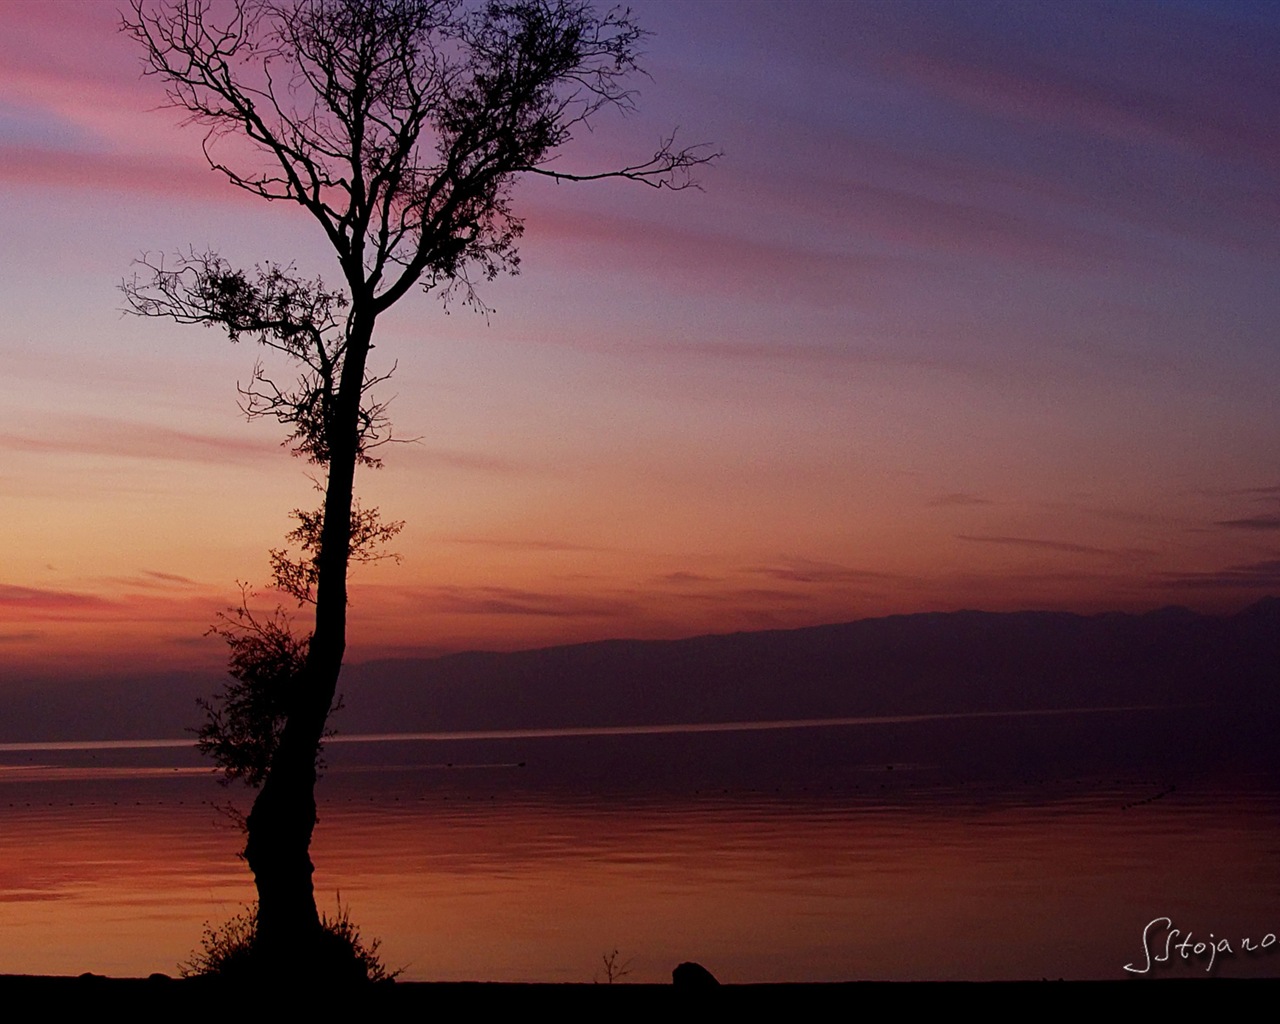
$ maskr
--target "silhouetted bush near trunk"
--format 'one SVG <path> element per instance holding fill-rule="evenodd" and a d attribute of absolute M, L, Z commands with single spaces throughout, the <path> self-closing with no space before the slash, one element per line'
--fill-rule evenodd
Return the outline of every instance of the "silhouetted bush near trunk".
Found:
<path fill-rule="evenodd" d="M 258 926 L 257 909 L 255 904 L 216 928 L 206 924 L 201 941 L 201 948 L 178 967 L 184 978 L 209 977 L 234 982 L 255 982 L 269 980 L 278 974 L 275 967 L 261 955 L 256 945 Z M 351 921 L 349 908 L 339 902 L 336 916 L 321 915 L 321 936 L 315 951 L 315 976 L 327 979 L 332 984 L 341 986 L 376 983 L 391 983 L 403 969 L 389 969 L 378 954 L 380 939 L 364 942 L 355 923 Z"/>

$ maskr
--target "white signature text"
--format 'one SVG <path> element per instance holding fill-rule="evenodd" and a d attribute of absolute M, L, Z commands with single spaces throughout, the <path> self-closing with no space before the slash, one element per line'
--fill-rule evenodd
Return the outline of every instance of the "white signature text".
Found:
<path fill-rule="evenodd" d="M 1183 933 L 1174 927 L 1170 917 L 1157 917 L 1144 927 L 1142 938 L 1145 961 L 1143 965 L 1125 964 L 1124 970 L 1138 974 L 1148 973 L 1154 964 L 1170 962 L 1176 952 L 1184 961 L 1209 957 L 1205 972 L 1212 973 L 1219 955 L 1235 955 L 1238 950 L 1245 953 L 1255 953 L 1277 945 L 1277 935 L 1269 932 L 1259 942 L 1244 936 L 1234 948 L 1229 938 L 1216 938 L 1211 932 L 1207 939 L 1196 939 L 1189 930 L 1181 941 L 1175 941 Z"/>

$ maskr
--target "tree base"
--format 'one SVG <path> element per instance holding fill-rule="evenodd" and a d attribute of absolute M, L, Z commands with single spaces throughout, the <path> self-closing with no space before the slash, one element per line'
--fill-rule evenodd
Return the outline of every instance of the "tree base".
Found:
<path fill-rule="evenodd" d="M 380 941 L 375 939 L 366 944 L 349 916 L 349 909 L 340 903 L 336 917 L 321 914 L 320 928 L 310 941 L 292 944 L 285 950 L 268 950 L 258 939 L 257 906 L 250 907 L 218 928 L 206 925 L 199 950 L 178 967 L 183 977 L 211 977 L 234 983 L 257 984 L 273 982 L 304 981 L 313 986 L 345 988 L 393 981 L 402 971 L 388 969 L 378 954 Z"/>

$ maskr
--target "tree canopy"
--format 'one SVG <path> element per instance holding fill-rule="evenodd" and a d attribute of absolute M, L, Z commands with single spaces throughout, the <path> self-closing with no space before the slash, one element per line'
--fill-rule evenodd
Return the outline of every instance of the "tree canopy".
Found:
<path fill-rule="evenodd" d="M 649 159 L 622 168 L 576 173 L 551 166 L 551 157 L 607 106 L 629 111 L 635 98 L 627 83 L 637 70 L 637 48 L 644 34 L 621 8 L 600 16 L 583 0 L 496 0 L 474 7 L 457 0 L 244 0 L 216 7 L 207 0 L 183 0 L 154 10 L 142 0 L 133 0 L 133 15 L 124 25 L 145 49 L 146 73 L 163 79 L 171 105 L 187 112 L 187 122 L 205 127 L 204 151 L 210 165 L 236 187 L 264 198 L 298 203 L 316 219 L 333 247 L 349 289 L 379 314 L 415 286 L 471 289 L 471 281 L 517 268 L 521 222 L 512 209 L 511 186 L 521 173 L 578 181 L 614 177 L 678 190 L 694 183 L 689 172 L 715 157 L 705 146 L 675 149 L 674 136 L 665 137 Z"/>

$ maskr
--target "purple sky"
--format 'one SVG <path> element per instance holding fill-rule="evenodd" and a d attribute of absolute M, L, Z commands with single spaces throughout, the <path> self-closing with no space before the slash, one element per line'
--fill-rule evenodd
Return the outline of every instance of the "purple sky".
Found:
<path fill-rule="evenodd" d="M 796 625 L 896 612 L 968 607 L 1147 608 L 1175 602 L 1225 611 L 1280 588 L 1280 344 L 1280 6 L 1260 3 L 637 3 L 635 18 L 651 31 L 635 116 L 602 116 L 596 132 L 565 149 L 562 166 L 594 170 L 648 155 L 669 129 L 724 151 L 699 192 L 659 193 L 623 182 L 578 186 L 525 183 L 515 193 L 526 222 L 522 275 L 485 286 L 489 320 L 412 295 L 382 325 L 375 357 L 399 369 L 387 389 L 398 434 L 421 441 L 388 451 L 386 468 L 357 481 L 367 503 L 408 524 L 396 546 L 405 561 L 358 569 L 353 592 L 353 656 Z M 0 669 L 215 664 L 222 652 L 200 634 L 240 581 L 263 581 L 295 507 L 313 504 L 304 466 L 278 447 L 278 429 L 237 416 L 235 382 L 247 379 L 255 354 L 208 331 L 122 317 L 118 285 L 139 253 L 212 247 L 237 264 L 273 259 L 336 278 L 324 241 L 303 213 L 240 195 L 202 165 L 199 130 L 181 129 L 107 3 L 0 3 L 0 299 Z"/>

